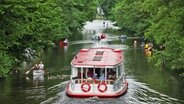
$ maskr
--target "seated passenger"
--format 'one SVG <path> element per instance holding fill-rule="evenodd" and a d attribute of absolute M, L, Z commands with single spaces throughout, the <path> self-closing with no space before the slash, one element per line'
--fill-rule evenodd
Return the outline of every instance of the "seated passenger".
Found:
<path fill-rule="evenodd" d="M 116 74 L 113 70 L 110 70 L 109 74 L 108 72 L 108 78 L 109 80 L 113 80 L 116 79 Z"/>
<path fill-rule="evenodd" d="M 105 80 L 105 70 L 103 70 L 101 74 L 99 79 L 101 80 Z"/>
<path fill-rule="evenodd" d="M 98 76 L 96 72 L 93 77 L 94 79 L 98 79 Z"/>
<path fill-rule="evenodd" d="M 87 73 L 87 77 L 89 77 L 93 78 L 93 70 L 89 69 Z"/>

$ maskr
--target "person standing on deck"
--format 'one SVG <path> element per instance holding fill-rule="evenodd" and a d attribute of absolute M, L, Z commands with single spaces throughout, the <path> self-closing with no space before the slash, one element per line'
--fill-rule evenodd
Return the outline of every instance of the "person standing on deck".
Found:
<path fill-rule="evenodd" d="M 38 65 L 38 69 L 43 70 L 44 70 L 44 65 L 41 60 L 40 63 Z"/>
<path fill-rule="evenodd" d="M 87 76 L 89 78 L 93 78 L 93 69 L 88 69 Z"/>
<path fill-rule="evenodd" d="M 105 70 L 102 70 L 102 72 L 99 79 L 101 80 L 105 80 L 106 79 L 105 76 Z"/>

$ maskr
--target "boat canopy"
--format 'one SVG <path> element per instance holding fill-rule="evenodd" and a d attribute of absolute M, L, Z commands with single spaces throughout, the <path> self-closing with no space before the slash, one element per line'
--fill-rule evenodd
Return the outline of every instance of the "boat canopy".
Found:
<path fill-rule="evenodd" d="M 111 66 L 115 66 L 121 63 L 123 60 L 122 50 L 120 49 L 115 49 L 100 47 L 102 48 L 97 48 L 85 49 L 81 49 L 79 53 L 74 57 L 71 63 L 73 67 L 74 66 L 77 67 L 77 66 L 81 67 L 82 66 L 88 66 L 95 67 L 93 66 L 100 67 Z"/>

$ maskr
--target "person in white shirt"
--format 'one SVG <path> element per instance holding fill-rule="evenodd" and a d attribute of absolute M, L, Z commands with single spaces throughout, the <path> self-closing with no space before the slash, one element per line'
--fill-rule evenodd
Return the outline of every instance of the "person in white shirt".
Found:
<path fill-rule="evenodd" d="M 44 65 L 41 60 L 39 64 L 38 63 L 38 68 L 42 70 L 44 69 Z"/>

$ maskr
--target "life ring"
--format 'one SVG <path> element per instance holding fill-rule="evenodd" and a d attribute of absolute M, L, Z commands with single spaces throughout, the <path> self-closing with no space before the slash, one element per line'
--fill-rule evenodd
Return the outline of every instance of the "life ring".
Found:
<path fill-rule="evenodd" d="M 98 84 L 98 90 L 101 92 L 105 92 L 107 89 L 107 85 L 105 83 L 102 83 Z"/>
<path fill-rule="evenodd" d="M 90 84 L 86 82 L 87 83 L 83 83 L 81 86 L 82 91 L 85 92 L 89 92 L 91 88 Z"/>

